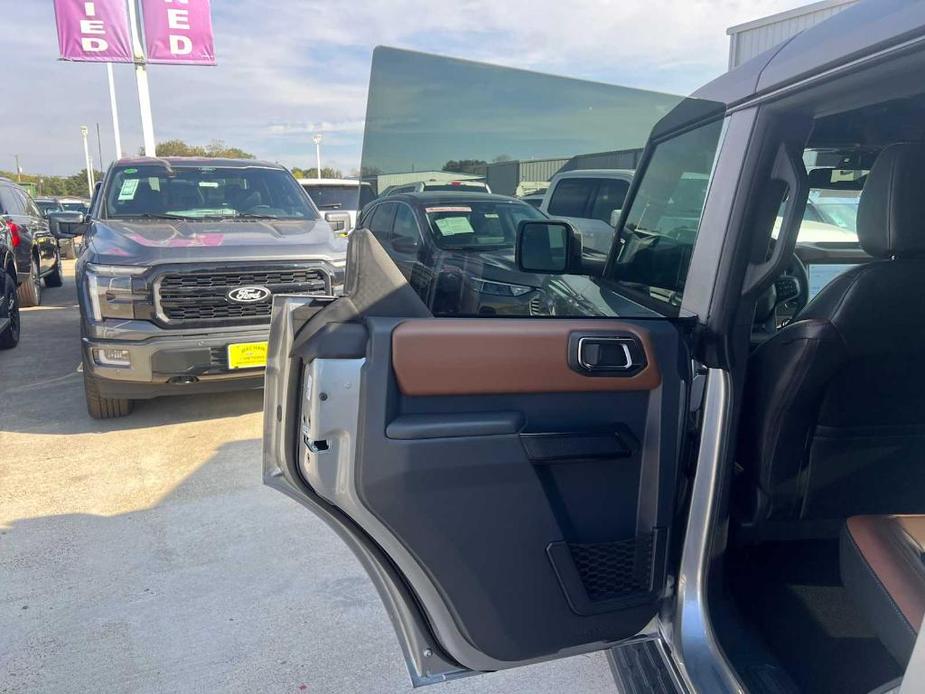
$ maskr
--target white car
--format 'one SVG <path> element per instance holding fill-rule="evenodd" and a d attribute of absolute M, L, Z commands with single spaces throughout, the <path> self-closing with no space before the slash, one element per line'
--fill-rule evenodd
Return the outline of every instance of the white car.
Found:
<path fill-rule="evenodd" d="M 307 192 L 316 206 L 335 232 L 348 233 L 355 228 L 358 210 L 362 209 L 366 204 L 376 197 L 371 184 L 354 179 L 320 178 L 302 178 L 297 181 Z"/>
<path fill-rule="evenodd" d="M 634 175 L 633 170 L 609 169 L 565 171 L 555 175 L 551 181 L 540 206 L 541 210 L 552 217 L 569 221 L 581 236 L 583 252 L 608 255 L 614 236 L 614 229 Z"/>

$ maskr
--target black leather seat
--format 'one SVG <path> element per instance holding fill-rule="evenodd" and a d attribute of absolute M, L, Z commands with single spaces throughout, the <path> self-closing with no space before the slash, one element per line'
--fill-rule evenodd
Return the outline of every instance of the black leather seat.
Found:
<path fill-rule="evenodd" d="M 749 362 L 737 458 L 741 468 L 739 500 L 748 499 L 742 512 L 746 526 L 783 539 L 798 529 L 811 536 L 835 535 L 846 517 L 861 514 L 925 512 L 925 144 L 893 144 L 882 151 L 869 174 L 860 202 L 857 231 L 863 249 L 876 259 L 845 272 L 825 287 L 792 323 L 755 351 Z"/>

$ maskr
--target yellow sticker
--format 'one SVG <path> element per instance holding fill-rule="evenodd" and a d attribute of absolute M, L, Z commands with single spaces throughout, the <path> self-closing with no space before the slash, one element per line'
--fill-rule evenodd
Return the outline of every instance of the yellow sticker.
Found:
<path fill-rule="evenodd" d="M 262 342 L 242 343 L 230 344 L 227 349 L 228 363 L 229 369 L 255 368 L 266 366 L 267 357 L 268 343 L 264 341 Z"/>

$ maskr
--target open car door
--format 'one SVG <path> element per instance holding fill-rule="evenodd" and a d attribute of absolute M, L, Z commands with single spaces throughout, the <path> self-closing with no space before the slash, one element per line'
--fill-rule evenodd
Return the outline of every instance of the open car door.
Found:
<path fill-rule="evenodd" d="M 264 482 L 291 496 L 325 520 L 354 551 L 376 585 L 397 630 L 415 686 L 474 671 L 491 671 L 605 648 L 639 633 L 655 616 L 658 597 L 665 587 L 681 471 L 691 366 L 680 321 L 670 319 L 434 318 L 373 236 L 362 229 L 351 236 L 346 296 L 337 300 L 295 296 L 274 298 L 266 392 L 264 456 Z"/>

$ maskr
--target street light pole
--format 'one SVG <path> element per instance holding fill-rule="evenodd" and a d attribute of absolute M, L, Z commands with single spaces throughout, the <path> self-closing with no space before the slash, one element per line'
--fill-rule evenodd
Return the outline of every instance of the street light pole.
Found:
<path fill-rule="evenodd" d="M 312 138 L 314 143 L 316 147 L 316 157 L 317 175 L 317 179 L 321 180 L 321 164 L 320 149 L 320 145 L 322 141 L 322 136 L 320 133 L 316 133 Z"/>
<path fill-rule="evenodd" d="M 86 125 L 80 128 L 82 137 L 85 156 L 85 161 L 88 189 L 89 195 L 92 199 L 93 191 L 93 181 L 92 166 L 90 156 L 88 140 L 89 129 Z"/>
<path fill-rule="evenodd" d="M 19 155 L 15 153 L 14 158 L 15 156 L 16 165 L 17 183 L 21 183 L 21 172 L 22 172 L 21 168 Z"/>

